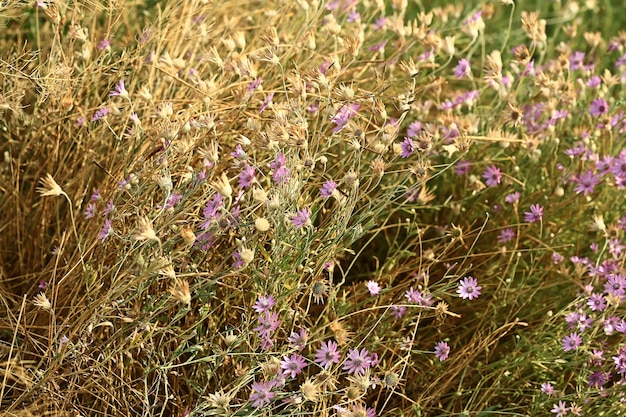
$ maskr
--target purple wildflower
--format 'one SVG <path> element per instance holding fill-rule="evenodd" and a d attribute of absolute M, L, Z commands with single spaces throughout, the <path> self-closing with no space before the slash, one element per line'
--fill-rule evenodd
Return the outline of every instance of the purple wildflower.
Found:
<path fill-rule="evenodd" d="M 252 92 L 258 88 L 262 83 L 262 78 L 260 77 L 258 77 L 247 84 L 246 90 L 249 92 Z"/>
<path fill-rule="evenodd" d="M 610 274 L 607 279 L 607 281 L 604 285 L 604 289 L 607 294 L 611 294 L 615 296 L 624 296 L 626 292 L 626 276 L 619 274 Z"/>
<path fill-rule="evenodd" d="M 435 345 L 434 352 L 439 361 L 443 361 L 447 359 L 449 356 L 450 351 L 450 347 L 447 342 L 441 341 L 436 346 Z"/>
<path fill-rule="evenodd" d="M 272 332 L 276 330 L 280 326 L 281 322 L 278 318 L 278 313 L 265 311 L 258 318 L 259 325 L 253 329 L 263 338 L 270 338 Z"/>
<path fill-rule="evenodd" d="M 353 10 L 348 13 L 347 22 L 351 23 L 358 22 L 360 19 L 360 14 L 355 10 Z"/>
<path fill-rule="evenodd" d="M 369 47 L 368 50 L 374 52 L 384 52 L 384 48 L 388 42 L 389 41 L 385 40 L 381 42 L 379 42 L 379 43 Z"/>
<path fill-rule="evenodd" d="M 255 171 L 253 167 L 251 165 L 247 164 L 246 164 L 245 168 L 242 170 L 238 178 L 238 183 L 239 187 L 244 188 L 249 187 L 252 183 L 254 179 L 255 175 Z"/>
<path fill-rule="evenodd" d="M 370 293 L 370 295 L 374 296 L 379 294 L 381 289 L 379 284 L 375 281 L 371 281 L 371 280 L 367 282 L 367 288 Z"/>
<path fill-rule="evenodd" d="M 166 210 L 169 210 L 174 208 L 176 204 L 178 204 L 182 199 L 182 194 L 178 193 L 174 193 L 170 195 L 166 201 L 165 205 L 162 207 Z M 159 209 L 163 206 L 159 205 L 157 206 Z"/>
<path fill-rule="evenodd" d="M 254 407 L 259 408 L 263 407 L 265 405 L 270 403 L 276 394 L 270 390 L 273 386 L 273 383 L 269 382 L 262 383 L 260 382 L 252 382 L 252 388 L 253 392 L 249 399 Z"/>
<path fill-rule="evenodd" d="M 245 263 L 242 258 L 239 250 L 234 251 L 232 254 L 233 261 L 232 265 L 231 265 L 233 269 L 238 270 L 245 266 Z"/>
<path fill-rule="evenodd" d="M 409 287 L 411 288 L 405 292 L 405 298 L 406 298 L 408 302 L 412 302 L 416 303 L 421 304 L 421 303 L 423 299 L 423 294 L 419 290 L 415 290 L 413 287 Z"/>
<path fill-rule="evenodd" d="M 199 247 L 204 251 L 205 251 L 214 246 L 215 242 L 215 237 L 211 231 L 205 231 L 201 233 L 196 237 L 196 241 L 194 242 L 194 246 Z"/>
<path fill-rule="evenodd" d="M 118 182 L 118 190 L 122 190 L 126 188 L 126 189 L 130 189 L 131 185 L 130 186 L 131 178 L 132 177 L 128 176 L 127 177 L 119 181 Z"/>
<path fill-rule="evenodd" d="M 243 149 L 241 145 L 242 144 L 238 144 L 233 152 L 230 153 L 230 155 L 234 158 L 238 159 L 243 160 L 247 158 L 247 154 L 246 153 Z"/>
<path fill-rule="evenodd" d="M 412 155 L 415 149 L 415 145 L 412 139 L 408 137 L 405 137 L 403 141 L 400 145 L 401 153 L 401 157 L 403 158 L 407 158 Z"/>
<path fill-rule="evenodd" d="M 578 347 L 582 344 L 582 340 L 581 336 L 578 333 L 574 332 L 569 335 L 563 338 L 562 341 L 562 346 L 564 351 L 570 351 L 578 349 Z"/>
<path fill-rule="evenodd" d="M 311 212 L 308 208 L 304 208 L 296 212 L 296 214 L 292 220 L 292 224 L 297 228 L 301 228 L 305 226 L 310 219 L 311 213 Z"/>
<path fill-rule="evenodd" d="M 612 358 L 614 362 L 615 368 L 618 373 L 623 375 L 626 374 L 626 348 L 622 347 L 621 349 L 620 347 L 619 353 L 617 356 L 613 356 Z"/>
<path fill-rule="evenodd" d="M 554 252 L 553 252 L 551 256 L 551 257 L 553 264 L 557 265 L 562 263 L 564 260 L 564 256 L 558 253 Z"/>
<path fill-rule="evenodd" d="M 112 97 L 118 96 L 124 98 L 128 98 L 129 94 L 127 90 L 125 88 L 124 80 L 122 79 L 116 84 L 114 88 L 110 91 L 109 96 Z"/>
<path fill-rule="evenodd" d="M 341 416 L 357 416 L 372 417 L 376 417 L 376 413 L 374 409 L 365 405 L 359 403 L 352 405 L 350 410 L 342 409 L 345 411 L 340 411 L 339 414 Z M 334 406 L 337 407 L 339 406 Z"/>
<path fill-rule="evenodd" d="M 470 172 L 471 165 L 470 161 L 466 160 L 459 160 L 455 165 L 454 171 L 456 175 L 461 176 L 461 175 L 465 175 Z"/>
<path fill-rule="evenodd" d="M 608 105 L 607 101 L 603 98 L 598 98 L 594 100 L 593 100 L 589 108 L 589 111 L 592 116 L 597 117 L 601 115 L 606 114 L 608 111 Z"/>
<path fill-rule="evenodd" d="M 399 319 L 403 317 L 407 310 L 407 307 L 405 306 L 398 306 L 394 305 L 390 308 L 394 318 Z"/>
<path fill-rule="evenodd" d="M 142 43 L 144 43 L 148 40 L 152 34 L 153 33 L 152 30 L 145 30 L 140 38 L 140 42 Z"/>
<path fill-rule="evenodd" d="M 259 112 L 261 113 L 269 107 L 271 108 L 272 104 L 273 104 L 272 101 L 275 94 L 274 92 L 270 92 L 266 97 L 263 102 L 259 108 Z"/>
<path fill-rule="evenodd" d="M 331 118 L 331 122 L 333 122 L 336 126 L 332 129 L 333 133 L 337 133 L 343 129 L 348 123 L 353 116 L 357 113 L 360 106 L 359 104 L 352 104 L 348 105 L 343 105 L 334 117 Z"/>
<path fill-rule="evenodd" d="M 275 305 L 276 301 L 274 297 L 270 295 L 266 296 L 259 296 L 253 307 L 254 311 L 258 313 L 262 313 L 271 310 L 271 308 Z"/>
<path fill-rule="evenodd" d="M 93 202 L 88 204 L 84 212 L 85 218 L 89 219 L 94 217 L 96 212 L 96 204 Z"/>
<path fill-rule="evenodd" d="M 109 112 L 111 110 L 107 107 L 104 107 L 97 110 L 96 111 L 93 115 L 91 119 L 92 122 L 98 121 L 105 117 Z"/>
<path fill-rule="evenodd" d="M 549 396 L 553 394 L 554 392 L 554 388 L 552 384 L 548 382 L 546 382 L 541 384 L 541 391 L 548 395 Z"/>
<path fill-rule="evenodd" d="M 98 44 L 96 48 L 100 51 L 104 50 L 110 47 L 110 42 L 109 40 L 105 38 L 106 39 L 102 39 Z"/>
<path fill-rule="evenodd" d="M 305 349 L 308 339 L 308 331 L 304 328 L 300 328 L 299 333 L 292 332 L 288 339 L 291 347 L 300 350 Z"/>
<path fill-rule="evenodd" d="M 588 328 L 590 327 L 593 322 L 593 318 L 589 317 L 587 317 L 584 313 L 580 315 L 579 320 L 577 324 L 578 328 L 581 332 L 583 332 Z"/>
<path fill-rule="evenodd" d="M 516 233 L 513 228 L 505 228 L 499 233 L 498 238 L 498 243 L 504 244 L 514 239 L 516 235 Z"/>
<path fill-rule="evenodd" d="M 457 291 L 460 297 L 471 300 L 480 296 L 481 292 L 482 286 L 479 286 L 477 280 L 471 276 L 468 276 L 460 281 Z"/>
<path fill-rule="evenodd" d="M 597 87 L 601 85 L 602 81 L 600 77 L 596 75 L 590 77 L 586 84 L 588 87 L 593 88 Z"/>
<path fill-rule="evenodd" d="M 363 374 L 366 370 L 370 368 L 371 364 L 371 358 L 367 349 L 363 348 L 359 351 L 358 348 L 349 350 L 348 357 L 344 363 L 343 370 L 345 370 L 350 374 Z"/>
<path fill-rule="evenodd" d="M 494 187 L 500 184 L 502 176 L 501 170 L 493 165 L 487 167 L 483 173 L 482 177 L 486 180 L 486 185 L 490 187 Z"/>
<path fill-rule="evenodd" d="M 592 293 L 589 297 L 587 304 L 591 309 L 593 311 L 603 311 L 606 307 L 607 303 L 605 298 L 602 294 L 596 293 Z"/>
<path fill-rule="evenodd" d="M 574 328 L 578 322 L 580 318 L 580 313 L 575 311 L 569 313 L 565 316 L 565 320 L 568 324 L 568 328 Z"/>
<path fill-rule="evenodd" d="M 609 373 L 605 374 L 604 372 L 600 371 L 596 371 L 592 373 L 591 373 L 588 378 L 588 383 L 589 387 L 593 388 L 600 389 L 608 382 L 610 375 Z"/>
<path fill-rule="evenodd" d="M 567 407 L 565 402 L 561 401 L 560 400 L 558 404 L 553 404 L 553 409 L 552 407 L 551 413 L 557 414 L 556 415 L 555 417 L 564 417 L 567 415 L 568 411 L 568 407 Z"/>
<path fill-rule="evenodd" d="M 569 60 L 570 70 L 575 70 L 583 66 L 584 59 L 586 55 L 584 52 L 578 51 L 574 51 L 571 55 L 570 53 Z"/>
<path fill-rule="evenodd" d="M 333 363 L 339 363 L 340 359 L 340 354 L 338 350 L 338 343 L 331 341 L 326 342 L 322 342 L 321 347 L 316 351 L 315 356 L 315 361 L 318 365 L 326 370 L 328 370 Z"/>
<path fill-rule="evenodd" d="M 465 59 L 461 59 L 458 63 L 454 70 L 454 74 L 457 79 L 461 79 L 463 78 L 471 75 L 471 70 L 470 63 L 469 61 Z"/>
<path fill-rule="evenodd" d="M 212 221 L 220 217 L 220 210 L 223 206 L 223 198 L 221 194 L 215 193 L 212 198 L 208 200 L 205 207 L 203 211 L 204 220 L 201 224 L 201 228 L 205 230 L 208 229 Z"/>
<path fill-rule="evenodd" d="M 541 221 L 543 214 L 544 207 L 540 206 L 537 204 L 531 204 L 530 207 L 530 211 L 524 213 L 525 217 L 525 221 L 528 222 L 532 223 L 537 221 Z"/>
<path fill-rule="evenodd" d="M 600 366 L 603 364 L 604 360 L 604 351 L 602 350 L 597 349 L 593 349 L 592 353 L 590 356 L 590 362 L 594 363 L 596 366 Z"/>
<path fill-rule="evenodd" d="M 516 204 L 519 200 L 521 196 L 520 192 L 519 191 L 515 191 L 515 192 L 508 194 L 505 198 L 505 202 L 511 204 Z"/>
<path fill-rule="evenodd" d="M 591 171 L 587 171 L 578 178 L 573 179 L 576 183 L 574 190 L 576 194 L 580 194 L 581 192 L 586 196 L 594 191 L 595 186 L 599 184 L 600 180 L 600 176 L 596 175 Z"/>
<path fill-rule="evenodd" d="M 283 370 L 283 374 L 286 378 L 286 376 L 291 376 L 291 378 L 294 378 L 302 372 L 302 371 L 307 365 L 302 355 L 296 353 L 289 356 L 283 356 L 283 359 L 280 363 Z"/>
<path fill-rule="evenodd" d="M 274 171 L 272 176 L 273 180 L 276 184 L 280 184 L 286 182 L 289 178 L 290 170 L 286 166 L 286 156 L 282 153 L 278 153 L 272 163 L 270 163 L 270 167 Z"/>
<path fill-rule="evenodd" d="M 115 207 L 112 199 L 110 199 L 107 204 L 103 212 L 103 217 L 104 217 L 115 211 Z"/>
<path fill-rule="evenodd" d="M 105 221 L 103 226 L 99 234 L 98 238 L 102 243 L 108 237 L 111 232 L 112 227 L 111 226 L 112 222 L 108 217 Z"/>
<path fill-rule="evenodd" d="M 323 185 L 320 189 L 320 193 L 323 198 L 327 198 L 331 197 L 333 193 L 337 188 L 338 185 L 332 179 L 328 179 Z"/>
<path fill-rule="evenodd" d="M 423 127 L 421 122 L 419 121 L 415 121 L 410 124 L 407 130 L 407 135 L 410 137 L 416 137 L 421 132 Z"/>

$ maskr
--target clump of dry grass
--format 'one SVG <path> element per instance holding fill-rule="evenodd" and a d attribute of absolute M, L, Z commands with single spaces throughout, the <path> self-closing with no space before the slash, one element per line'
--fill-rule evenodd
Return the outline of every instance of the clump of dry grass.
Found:
<path fill-rule="evenodd" d="M 0 17 L 7 26 L 0 65 L 0 133 L 4 161 L 1 169 L 0 362 L 4 368 L 0 404 L 8 414 L 137 415 L 427 415 L 544 410 L 550 400 L 538 391 L 541 383 L 557 380 L 541 362 L 554 357 L 564 326 L 554 321 L 570 308 L 583 308 L 586 298 L 567 282 L 569 270 L 552 255 L 587 247 L 569 228 L 607 200 L 580 201 L 580 211 L 563 199 L 561 171 L 558 135 L 568 131 L 557 109 L 573 112 L 589 99 L 562 75 L 570 71 L 566 44 L 554 61 L 549 57 L 545 22 L 528 12 L 512 30 L 506 2 L 470 9 L 452 5 L 414 14 L 399 0 L 389 10 L 383 2 L 218 2 L 195 0 L 183 4 L 39 2 L 35 8 L 18 4 Z M 564 399 L 585 397 L 569 389 L 575 370 L 585 369 L 586 358 L 568 359 L 571 373 L 559 378 Z M 487 24 L 507 30 L 507 38 L 525 44 L 507 55 L 501 38 L 485 36 Z M 460 279 L 474 275 L 481 287 L 466 301 Z M 529 204 L 553 202 L 542 216 L 520 218 Z M 547 314 L 555 287 L 568 296 L 557 303 L 558 314 Z M 542 73 L 525 74 L 533 56 L 545 66 Z M 618 88 L 609 75 L 603 79 L 607 97 Z M 598 139 L 598 148 L 614 153 L 613 140 Z M 623 309 L 618 298 L 610 314 L 620 318 Z M 587 278 L 581 266 L 575 279 L 580 288 Z M 553 116 L 529 118 L 539 107 Z M 524 192 L 523 200 L 508 196 L 514 189 Z M 598 128 L 590 120 L 574 129 Z M 603 345 L 618 349 L 609 334 Z M 592 53 L 600 45 L 587 35 Z M 598 123 L 607 126 L 609 116 L 602 114 Z M 483 174 L 467 173 L 473 164 Z"/>

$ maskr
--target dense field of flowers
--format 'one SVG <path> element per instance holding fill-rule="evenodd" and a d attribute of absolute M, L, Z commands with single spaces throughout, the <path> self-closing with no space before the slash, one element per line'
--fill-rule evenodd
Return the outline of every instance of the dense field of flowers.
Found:
<path fill-rule="evenodd" d="M 608 0 L 548 2 L 532 6 L 512 0 L 434 3 L 402 0 L 297 0 L 79 1 L 41 0 L 35 3 L 0 0 L 0 405 L 3 415 L 142 416 L 618 416 L 626 411 L 626 205 L 626 113 L 626 34 L 602 25 L 618 12 Z"/>

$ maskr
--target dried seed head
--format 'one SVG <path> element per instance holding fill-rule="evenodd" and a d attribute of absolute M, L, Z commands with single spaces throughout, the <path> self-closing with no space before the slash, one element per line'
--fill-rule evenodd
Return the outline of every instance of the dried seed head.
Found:
<path fill-rule="evenodd" d="M 171 119 L 170 118 L 173 114 L 173 106 L 172 102 L 167 102 L 169 103 L 162 103 L 159 107 L 156 114 L 159 118 L 167 120 Z"/>
<path fill-rule="evenodd" d="M 260 188 L 255 188 L 253 191 L 253 199 L 258 202 L 260 203 L 264 203 L 266 202 L 268 198 L 267 193 L 266 191 Z"/>
<path fill-rule="evenodd" d="M 278 47 L 280 44 L 280 42 L 276 28 L 272 26 L 269 26 L 260 37 L 261 41 L 267 45 L 272 45 L 270 46 Z"/>
<path fill-rule="evenodd" d="M 351 334 L 339 320 L 335 320 L 330 323 L 329 327 L 333 333 L 335 339 L 340 346 L 345 346 L 350 339 Z"/>
<path fill-rule="evenodd" d="M 508 107 L 509 109 L 508 113 L 506 113 L 505 123 L 510 123 L 515 127 L 517 127 L 520 123 L 522 119 L 523 115 L 522 110 L 518 108 L 518 107 L 511 103 L 508 103 Z"/>
<path fill-rule="evenodd" d="M 35 296 L 33 300 L 33 304 L 38 307 L 42 308 L 44 310 L 49 311 L 52 309 L 52 305 L 48 298 L 47 297 L 44 292 L 41 292 Z"/>
<path fill-rule="evenodd" d="M 179 233 L 183 240 L 186 246 L 191 247 L 194 243 L 196 239 L 196 237 L 194 233 L 192 228 L 190 226 L 186 225 L 181 228 Z"/>
<path fill-rule="evenodd" d="M 222 389 L 219 391 L 208 395 L 208 401 L 211 406 L 225 412 L 230 408 L 230 402 L 232 398 L 231 396 L 224 393 Z"/>
<path fill-rule="evenodd" d="M 211 185 L 216 192 L 227 198 L 231 198 L 233 191 L 228 179 L 226 173 L 222 173 L 219 179 L 211 183 Z"/>
<path fill-rule="evenodd" d="M 443 51 L 450 56 L 453 56 L 455 53 L 455 40 L 456 40 L 455 36 L 446 36 L 443 43 L 442 48 Z"/>
<path fill-rule="evenodd" d="M 163 175 L 158 177 L 157 179 L 157 183 L 161 189 L 167 192 L 171 191 L 173 187 L 173 185 L 171 177 L 168 173 L 167 175 Z"/>
<path fill-rule="evenodd" d="M 315 303 L 318 304 L 324 304 L 324 300 L 328 295 L 328 287 L 327 283 L 325 279 L 321 279 L 314 282 L 311 288 L 311 294 Z"/>
<path fill-rule="evenodd" d="M 263 373 L 266 377 L 270 378 L 276 375 L 277 375 L 281 368 L 279 359 L 275 357 L 271 357 L 269 360 L 261 364 L 260 366 Z"/>
<path fill-rule="evenodd" d="M 162 258 L 160 260 L 161 265 L 163 265 L 159 270 L 159 274 L 160 274 L 167 277 L 171 279 L 176 279 L 176 274 L 172 264 L 168 259 Z"/>
<path fill-rule="evenodd" d="M 424 132 L 422 132 L 415 141 L 416 147 L 420 152 L 425 152 L 429 151 L 432 147 L 432 137 L 433 136 L 428 133 Z"/>
<path fill-rule="evenodd" d="M 156 235 L 151 223 L 146 217 L 140 218 L 138 223 L 137 232 L 133 237 L 134 239 L 139 240 L 151 240 L 155 241 L 160 242 L 160 240 Z"/>
<path fill-rule="evenodd" d="M 257 218 L 255 221 L 255 226 L 256 230 L 263 233 L 263 232 L 267 232 L 270 228 L 270 224 L 268 220 L 264 218 Z"/>
<path fill-rule="evenodd" d="M 451 312 L 448 310 L 449 306 L 446 302 L 442 301 L 439 301 L 435 308 L 435 314 L 437 318 L 439 321 L 443 321 L 444 318 L 449 315 L 450 316 L 458 318 L 460 317 L 460 315 L 455 313 Z"/>
<path fill-rule="evenodd" d="M 255 251 L 247 248 L 243 246 L 240 249 L 240 253 L 241 259 L 246 265 L 253 261 L 255 253 Z"/>
<path fill-rule="evenodd" d="M 148 102 L 152 100 L 153 97 L 146 86 L 144 86 L 140 88 L 137 94 L 140 99 Z"/>
<path fill-rule="evenodd" d="M 213 163 L 217 163 L 219 160 L 219 156 L 218 145 L 216 141 L 212 141 L 207 145 L 206 149 L 199 150 L 199 154 L 204 158 Z"/>
<path fill-rule="evenodd" d="M 355 189 L 358 189 L 359 185 L 359 181 L 358 174 L 353 170 L 351 170 L 346 173 L 344 177 L 344 181 L 348 187 Z"/>
<path fill-rule="evenodd" d="M 417 180 L 419 181 L 423 181 L 427 179 L 429 175 L 429 171 L 431 170 L 430 164 L 426 161 L 418 161 L 411 169 L 411 170 L 415 175 Z"/>
<path fill-rule="evenodd" d="M 386 388 L 390 388 L 392 389 L 396 387 L 398 385 L 399 381 L 399 376 L 395 373 L 392 372 L 385 375 L 383 382 L 383 383 Z"/>
<path fill-rule="evenodd" d="M 245 33 L 242 31 L 238 31 L 234 33 L 234 41 L 238 48 L 241 50 L 245 49 L 246 44 Z"/>
<path fill-rule="evenodd" d="M 347 85 L 342 84 L 337 88 L 336 89 L 336 93 L 339 99 L 348 101 L 353 99 L 355 94 L 354 90 L 351 86 L 347 86 Z"/>
<path fill-rule="evenodd" d="M 45 177 L 40 180 L 42 187 L 37 188 L 37 191 L 43 196 L 55 196 L 66 195 L 65 193 L 59 185 L 49 173 Z"/>
<path fill-rule="evenodd" d="M 173 286 L 169 288 L 169 291 L 175 299 L 181 303 L 186 305 L 190 305 L 191 301 L 191 295 L 189 287 L 189 283 L 185 280 L 178 280 L 178 279 L 174 282 Z"/>
<path fill-rule="evenodd" d="M 319 384 L 310 378 L 307 378 L 304 383 L 300 387 L 300 391 L 304 399 L 308 401 L 314 402 L 314 403 L 319 401 L 320 392 L 320 388 Z"/>
<path fill-rule="evenodd" d="M 274 210 L 276 210 L 280 208 L 280 199 L 278 195 L 274 195 L 269 199 L 267 200 L 267 204 L 269 209 Z"/>
<path fill-rule="evenodd" d="M 378 157 L 371 162 L 371 167 L 373 171 L 377 176 L 381 177 L 383 176 L 385 172 L 386 164 L 383 158 L 382 157 Z"/>
<path fill-rule="evenodd" d="M 590 226 L 589 225 L 589 230 L 595 232 L 599 232 L 605 235 L 606 237 L 607 233 L 607 227 L 604 221 L 602 214 L 594 214 L 592 217 L 592 222 Z"/>
<path fill-rule="evenodd" d="M 373 385 L 370 369 L 367 369 L 364 373 L 360 374 L 355 374 L 348 378 L 352 382 L 354 386 L 358 387 L 365 394 L 369 388 Z"/>
<path fill-rule="evenodd" d="M 347 388 L 346 393 L 346 397 L 349 401 L 353 401 L 358 399 L 364 395 L 364 393 L 361 389 L 361 388 L 355 385 L 351 385 Z"/>
<path fill-rule="evenodd" d="M 227 335 L 222 336 L 225 344 L 227 348 L 233 345 L 237 340 L 237 335 L 235 335 L 233 331 L 230 331 L 225 334 Z"/>

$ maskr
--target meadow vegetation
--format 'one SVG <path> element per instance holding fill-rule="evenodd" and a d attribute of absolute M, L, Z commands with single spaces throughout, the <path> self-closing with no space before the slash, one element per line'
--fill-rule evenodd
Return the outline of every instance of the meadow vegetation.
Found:
<path fill-rule="evenodd" d="M 513 0 L 432 3 L 401 0 L 199 0 L 177 1 L 0 0 L 0 408 L 2 415 L 143 416 L 618 416 L 626 411 L 626 214 L 623 195 L 626 184 L 626 120 L 623 90 L 626 79 L 626 34 L 613 24 L 620 9 L 609 1 L 517 2 Z"/>

